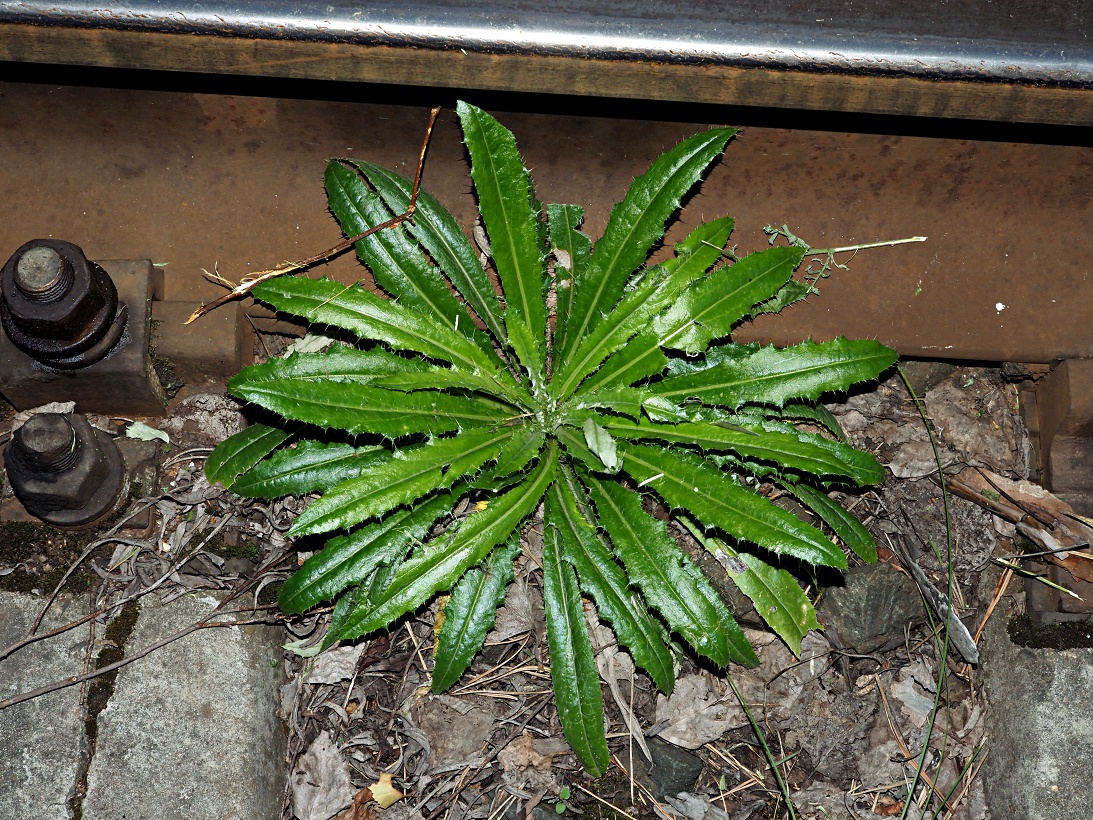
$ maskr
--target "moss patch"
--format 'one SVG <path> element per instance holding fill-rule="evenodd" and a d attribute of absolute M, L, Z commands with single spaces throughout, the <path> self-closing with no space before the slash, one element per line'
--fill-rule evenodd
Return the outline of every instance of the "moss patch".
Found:
<path fill-rule="evenodd" d="M 93 531 L 70 532 L 50 526 L 24 522 L 7 522 L 0 525 L 0 567 L 13 567 L 21 564 L 14 572 L 0 578 L 0 589 L 19 592 L 30 592 L 34 590 L 51 591 L 86 547 L 96 537 Z M 75 593 L 87 591 L 93 576 L 85 563 L 71 575 L 64 589 Z"/>
<path fill-rule="evenodd" d="M 232 533 L 239 539 L 237 543 L 233 543 L 225 537 L 225 530 L 214 536 L 204 549 L 224 559 L 243 558 L 258 563 L 261 558 L 261 551 L 257 543 L 253 540 L 245 540 L 240 533 Z M 196 538 L 197 543 L 203 538 L 203 534 L 199 534 Z"/>
<path fill-rule="evenodd" d="M 184 385 L 172 361 L 168 358 L 161 355 L 157 352 L 157 345 L 160 321 L 152 319 L 150 337 L 150 355 L 154 370 L 163 390 L 165 396 L 168 400 L 173 399 Z"/>
<path fill-rule="evenodd" d="M 1045 648 L 1057 650 L 1079 648 L 1093 648 L 1093 621 L 1079 622 L 1069 622 L 1042 626 L 1035 624 L 1030 616 L 1026 614 L 1015 617 L 1009 622 L 1007 630 L 1011 640 L 1016 645 L 1032 648 Z"/>
<path fill-rule="evenodd" d="M 91 678 L 88 684 L 84 730 L 88 743 L 87 756 L 80 770 L 77 786 L 68 804 L 73 820 L 83 820 L 82 804 L 87 788 L 87 775 L 96 748 L 98 733 L 98 717 L 107 706 L 113 694 L 119 669 Z M 119 614 L 107 624 L 102 647 L 96 659 L 95 670 L 102 669 L 124 659 L 126 646 L 135 628 L 140 610 L 139 602 L 132 601 L 123 606 Z"/>
<path fill-rule="evenodd" d="M 107 625 L 103 646 L 96 660 L 95 669 L 101 669 L 122 660 L 125 655 L 125 647 L 135 628 L 140 609 L 139 604 L 134 601 L 123 606 L 121 612 Z M 97 719 L 102 710 L 106 708 L 113 693 L 119 669 L 115 670 L 92 679 L 88 688 L 87 701 L 87 716 L 85 720 L 85 731 L 89 739 L 93 741 L 97 739 Z"/>

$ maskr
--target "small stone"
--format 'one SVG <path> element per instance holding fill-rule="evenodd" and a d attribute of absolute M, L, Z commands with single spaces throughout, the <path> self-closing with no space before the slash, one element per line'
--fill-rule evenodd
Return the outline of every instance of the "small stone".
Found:
<path fill-rule="evenodd" d="M 853 568 L 844 573 L 845 586 L 828 588 L 817 611 L 819 619 L 828 629 L 828 634 L 842 647 L 861 654 L 870 653 L 903 640 L 907 623 L 918 624 L 925 616 L 919 590 L 914 581 L 889 564 L 879 563 Z"/>
<path fill-rule="evenodd" d="M 657 737 L 647 738 L 647 744 L 653 759 L 651 764 L 642 757 L 641 764 L 635 759 L 634 764 L 636 779 L 650 790 L 658 800 L 693 790 L 704 765 L 702 760 L 691 752 Z"/>

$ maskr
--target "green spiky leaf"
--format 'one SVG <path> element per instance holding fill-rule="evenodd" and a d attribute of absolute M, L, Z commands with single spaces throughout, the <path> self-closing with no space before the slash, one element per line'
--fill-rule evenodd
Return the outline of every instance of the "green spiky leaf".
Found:
<path fill-rule="evenodd" d="M 328 490 L 323 497 L 307 508 L 297 519 L 290 531 L 294 535 L 314 534 L 352 526 L 368 519 L 379 516 L 400 505 L 409 504 L 437 489 L 451 487 L 455 480 L 476 471 L 487 461 L 496 457 L 511 432 L 478 431 L 464 433 L 452 438 L 437 439 L 427 444 L 403 449 L 395 456 L 362 475 L 342 481 Z"/>
<path fill-rule="evenodd" d="M 562 358 L 569 358 L 575 348 L 615 306 L 630 275 L 643 264 L 652 246 L 663 236 L 667 219 L 676 211 L 682 199 L 722 151 L 735 133 L 735 129 L 723 128 L 709 130 L 689 138 L 659 157 L 646 174 L 635 179 L 623 200 L 613 209 L 604 235 L 596 244 L 585 275 L 576 281 L 565 346 L 561 351 Z"/>
<path fill-rule="evenodd" d="M 481 649 L 487 635 L 495 623 L 497 609 L 505 600 L 505 587 L 514 578 L 513 563 L 519 552 L 519 542 L 513 538 L 507 545 L 495 548 L 481 567 L 468 570 L 452 591 L 451 596 L 444 608 L 444 622 L 437 639 L 431 689 L 438 693 L 446 691 L 461 677 L 475 656 Z"/>
<path fill-rule="evenodd" d="M 205 468 L 206 477 L 210 483 L 220 482 L 225 488 L 231 488 L 239 476 L 251 469 L 290 437 L 290 433 L 282 429 L 261 424 L 254 424 L 235 434 L 217 445 L 207 458 Z"/>
<path fill-rule="evenodd" d="M 544 534 L 543 559 L 543 591 L 551 674 L 558 714 L 565 737 L 590 775 L 596 777 L 605 772 L 610 760 L 604 728 L 603 703 L 598 673 L 585 619 L 577 581 L 572 566 L 563 560 L 560 535 L 554 527 Z"/>
<path fill-rule="evenodd" d="M 556 530 L 563 558 L 576 568 L 580 588 L 594 598 L 599 612 L 612 626 L 620 643 L 628 649 L 635 663 L 647 671 L 662 692 L 669 694 L 674 686 L 673 657 L 662 639 L 660 626 L 653 620 L 640 602 L 632 600 L 624 571 L 612 558 L 596 530 L 584 500 L 578 498 L 574 478 L 571 473 L 567 480 L 556 481 L 547 496 L 545 525 Z"/>
<path fill-rule="evenodd" d="M 413 218 L 404 224 L 411 235 L 415 237 L 498 341 L 502 343 L 506 341 L 500 302 L 471 242 L 461 230 L 454 216 L 428 191 L 420 189 Z M 362 172 L 390 209 L 396 213 L 405 213 L 409 206 L 413 187 L 412 181 L 398 174 L 376 165 L 358 160 L 344 160 Z"/>
<path fill-rule="evenodd" d="M 825 493 L 805 483 L 783 485 L 827 524 L 843 542 L 849 548 L 864 561 L 872 563 L 877 560 L 877 548 L 871 534 L 853 514 L 834 501 Z"/>
<path fill-rule="evenodd" d="M 626 471 L 639 481 L 644 482 L 671 506 L 691 511 L 700 521 L 776 553 L 790 555 L 809 563 L 844 568 L 848 565 L 844 554 L 819 532 L 786 511 L 725 475 L 711 463 L 686 453 L 634 444 L 619 447 L 623 455 Z"/>
<path fill-rule="evenodd" d="M 273 499 L 289 495 L 303 495 L 330 487 L 347 479 L 355 477 L 390 457 L 390 451 L 381 446 L 355 447 L 347 444 L 327 443 L 303 440 L 294 448 L 281 450 L 252 469 L 237 480 L 232 490 L 245 497 Z"/>
<path fill-rule="evenodd" d="M 708 537 L 698 532 L 698 538 L 706 548 L 724 567 L 730 579 L 753 603 L 757 612 L 787 644 L 792 652 L 799 657 L 803 638 L 812 629 L 822 629 L 811 602 L 798 583 L 788 571 L 771 566 L 756 556 L 735 550 L 722 540 Z"/>
<path fill-rule="evenodd" d="M 523 326 L 517 331 L 533 340 L 522 361 L 531 370 L 542 364 L 542 347 L 546 324 L 546 312 L 542 294 L 544 249 L 540 242 L 539 216 L 532 208 L 533 197 L 530 179 L 511 133 L 483 111 L 461 101 L 457 107 L 472 165 L 471 173 L 478 196 L 480 212 L 489 238 L 492 254 L 507 300 L 505 319 L 509 337 L 513 336 L 514 324 Z"/>
<path fill-rule="evenodd" d="M 387 229 L 374 232 L 356 243 L 357 254 L 371 271 L 377 284 L 404 304 L 473 340 L 487 353 L 493 353 L 488 341 L 475 325 L 463 304 L 459 302 L 445 283 L 436 266 L 432 265 L 403 223 Z M 328 164 L 325 177 L 329 204 L 348 238 L 357 236 L 376 226 L 389 221 L 396 216 L 377 193 L 368 188 L 355 169 L 335 160 Z"/>
<path fill-rule="evenodd" d="M 356 637 L 382 629 L 404 613 L 414 610 L 438 591 L 451 588 L 467 569 L 480 563 L 494 546 L 507 540 L 539 502 L 555 474 L 557 450 L 548 445 L 536 470 L 517 486 L 491 501 L 486 509 L 474 513 L 463 520 L 457 530 L 426 546 L 404 563 L 390 585 L 367 612 L 349 621 L 344 630 L 344 637 Z"/>
<path fill-rule="evenodd" d="M 428 530 L 439 517 L 451 509 L 452 499 L 450 493 L 440 492 L 410 509 L 397 510 L 380 521 L 355 530 L 352 534 L 331 539 L 323 550 L 310 557 L 296 573 L 285 583 L 279 596 L 279 604 L 286 612 L 300 613 L 325 600 L 329 600 L 348 586 L 361 582 L 380 565 L 390 564 L 408 551 L 410 545 L 424 537 Z"/>
<path fill-rule="evenodd" d="M 852 385 L 876 378 L 895 363 L 897 356 L 894 350 L 871 340 L 849 340 L 841 337 L 825 343 L 806 342 L 789 348 L 761 347 L 750 355 L 731 359 L 688 374 L 665 379 L 652 389 L 658 394 L 674 401 L 690 399 L 734 409 L 749 403 L 762 403 L 780 406 L 792 399 L 816 399 L 825 393 L 844 390 Z"/>

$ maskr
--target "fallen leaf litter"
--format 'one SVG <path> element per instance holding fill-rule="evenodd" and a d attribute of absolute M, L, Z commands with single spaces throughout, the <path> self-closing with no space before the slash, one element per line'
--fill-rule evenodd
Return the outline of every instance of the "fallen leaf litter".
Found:
<path fill-rule="evenodd" d="M 780 816 L 781 797 L 742 709 L 723 677 L 685 657 L 674 694 L 664 698 L 601 628 L 594 641 L 605 689 L 614 765 L 598 782 L 587 779 L 564 743 L 552 703 L 537 566 L 530 543 L 484 650 L 463 680 L 444 696 L 428 693 L 436 603 L 389 633 L 307 658 L 286 651 L 281 718 L 289 734 L 284 819 L 492 820 L 524 814 L 607 814 L 700 820 Z M 894 623 L 885 645 L 853 646 L 841 629 L 807 635 L 797 660 L 782 642 L 740 614 L 763 662 L 757 670 L 730 669 L 779 760 L 799 817 L 875 817 L 901 813 L 938 690 L 938 655 L 925 622 Z M 239 499 L 204 481 L 202 461 L 212 443 L 240 417 L 221 397 L 193 397 L 164 425 L 174 444 L 158 491 L 141 502 L 155 507 L 155 524 L 143 537 L 107 540 L 90 558 L 100 619 L 119 603 L 153 593 L 167 601 L 200 588 L 233 596 L 236 619 L 285 621 L 275 610 L 246 611 L 296 567 L 293 545 L 282 535 L 305 504 L 291 499 L 270 504 Z M 885 562 L 898 568 L 900 550 L 909 548 L 931 583 L 946 591 L 947 577 L 929 544 L 945 544 L 944 516 L 932 452 L 914 406 L 899 381 L 892 380 L 831 407 L 855 445 L 875 451 L 891 472 L 885 486 L 846 500 L 874 534 Z M 951 373 L 926 394 L 926 405 L 937 423 L 945 469 L 984 468 L 1016 482 L 1029 477 L 1029 442 L 1011 401 L 1012 388 L 995 371 L 962 369 Z M 984 710 L 974 671 L 954 655 L 940 693 L 941 704 L 917 801 L 933 800 L 943 816 L 974 820 L 987 816 L 978 771 L 985 754 Z M 974 503 L 954 497 L 955 580 L 951 603 L 970 628 L 980 625 L 999 573 L 985 571 L 993 555 L 1013 555 L 1012 527 Z M 669 794 L 659 790 L 654 737 L 689 753 L 700 767 L 699 779 Z M 307 644 L 325 628 L 329 610 L 286 621 L 287 643 Z M 1021 611 L 1022 596 L 1011 587 L 1001 616 Z M 34 563 L 0 568 L 0 576 L 33 570 Z"/>

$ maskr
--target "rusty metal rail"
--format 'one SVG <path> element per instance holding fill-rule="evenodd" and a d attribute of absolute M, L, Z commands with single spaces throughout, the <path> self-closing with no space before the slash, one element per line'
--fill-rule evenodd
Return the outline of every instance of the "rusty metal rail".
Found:
<path fill-rule="evenodd" d="M 817 247 L 919 235 L 930 237 L 926 243 L 870 251 L 821 284 L 821 296 L 741 330 L 739 337 L 787 342 L 842 335 L 879 338 L 909 357 L 1052 363 L 1064 360 L 1039 391 L 1039 430 L 1046 474 L 1061 491 L 1093 496 L 1093 276 L 1093 154 L 1086 129 L 1033 130 L 983 126 L 974 139 L 950 129 L 946 137 L 925 136 L 935 124 L 870 121 L 874 132 L 833 130 L 846 120 L 800 114 L 782 118 L 792 128 L 774 127 L 768 116 L 754 109 L 691 109 L 707 122 L 649 121 L 650 108 L 616 106 L 612 116 L 601 116 L 593 103 L 574 114 L 574 99 L 535 97 L 536 112 L 504 110 L 523 101 L 468 93 L 470 100 L 485 104 L 514 130 L 544 201 L 579 203 L 587 209 L 587 233 L 600 235 L 611 206 L 660 151 L 716 119 L 744 127 L 666 238 L 677 242 L 698 220 L 728 214 L 737 218 L 734 239 L 742 252 L 764 245 L 763 225 L 782 222 Z M 223 292 L 202 278 L 202 267 L 232 279 L 333 246 L 342 237 L 327 211 L 321 173 L 328 157 L 353 156 L 412 173 L 429 105 L 444 93 L 417 91 L 418 106 L 404 89 L 357 88 L 368 103 L 280 97 L 278 83 L 259 84 L 249 96 L 224 94 L 223 80 L 171 90 L 105 88 L 119 75 L 98 76 L 99 87 L 73 85 L 85 77 L 74 71 L 67 85 L 26 83 L 21 66 L 7 66 L 7 82 L 1 82 L 0 189 L 6 206 L 0 225 L 0 258 L 32 237 L 58 236 L 80 243 L 91 259 L 146 258 L 162 264 L 166 301 L 205 301 Z M 444 112 L 433 137 L 424 183 L 469 229 L 475 219 L 463 147 L 451 111 Z M 366 275 L 348 254 L 316 271 L 347 282 Z M 200 322 L 174 332 L 196 337 L 222 332 Z"/>
<path fill-rule="evenodd" d="M 441 0 L 390 4 L 256 0 L 174 3 L 167 0 L 136 0 L 107 7 L 89 0 L 6 0 L 0 3 L 0 60 L 176 70 L 434 86 L 1013 121 L 1093 124 L 1091 14 L 1086 0 L 997 0 L 988 4 L 894 2 L 890 0 L 816 0 L 773 7 L 759 0 L 603 0 L 594 4 L 557 0 Z"/>

